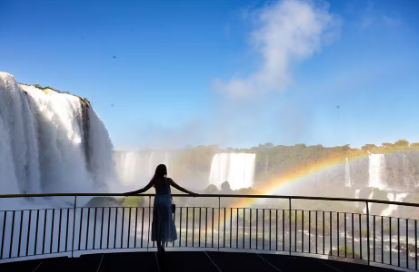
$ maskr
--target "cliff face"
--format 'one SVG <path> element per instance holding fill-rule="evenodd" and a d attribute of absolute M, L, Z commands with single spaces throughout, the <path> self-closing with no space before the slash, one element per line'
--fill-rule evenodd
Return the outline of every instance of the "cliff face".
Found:
<path fill-rule="evenodd" d="M 116 179 L 112 154 L 113 147 L 103 123 L 86 99 L 50 88 L 44 88 L 38 85 L 34 86 L 18 84 L 12 75 L 0 71 L 0 131 L 1 135 L 0 142 L 0 191 L 7 193 L 16 193 L 99 192 L 107 191 Z"/>

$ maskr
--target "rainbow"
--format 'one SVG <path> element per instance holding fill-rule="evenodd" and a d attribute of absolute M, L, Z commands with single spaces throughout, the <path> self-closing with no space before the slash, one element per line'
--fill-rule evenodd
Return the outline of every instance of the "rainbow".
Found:
<path fill-rule="evenodd" d="M 345 163 L 345 159 L 342 159 L 342 157 L 331 157 L 333 158 L 328 158 L 317 161 L 311 164 L 302 166 L 269 181 L 269 182 L 259 189 L 263 193 L 261 194 L 270 195 L 277 193 L 282 187 L 292 184 L 297 184 L 302 181 L 306 178 L 332 169 L 341 166 Z M 254 198 L 245 198 L 237 201 L 232 204 L 231 207 L 236 208 L 244 208 L 249 206 L 260 199 Z M 359 160 L 364 159 L 369 157 L 369 153 L 363 153 L 356 156 L 349 156 L 350 161 Z M 231 214 L 229 212 L 225 215 L 227 222 L 230 218 Z M 218 221 L 218 217 L 215 221 L 216 225 Z"/>
<path fill-rule="evenodd" d="M 337 167 L 339 167 L 345 164 L 345 160 L 340 157 L 335 157 L 331 158 L 327 158 L 308 165 L 305 165 L 291 171 L 273 179 L 259 189 L 263 193 L 261 194 L 270 195 L 277 193 L 282 187 L 292 184 L 297 184 L 306 178 L 315 175 L 319 174 L 325 171 L 331 170 Z M 240 208 L 247 207 L 259 199 L 247 198 L 248 199 L 243 199 L 236 202 L 233 205 Z M 368 153 L 359 155 L 354 157 L 354 156 L 349 157 L 350 161 L 359 160 L 367 158 L 369 155 Z"/>

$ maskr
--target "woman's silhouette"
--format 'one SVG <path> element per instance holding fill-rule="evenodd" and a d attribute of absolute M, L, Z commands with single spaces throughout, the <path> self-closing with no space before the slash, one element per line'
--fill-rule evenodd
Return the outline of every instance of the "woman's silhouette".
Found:
<path fill-rule="evenodd" d="M 152 241 L 156 241 L 159 253 L 165 252 L 164 247 L 164 243 L 168 242 L 172 242 L 177 239 L 177 235 L 175 225 L 172 216 L 172 204 L 170 186 L 172 186 L 177 189 L 188 194 L 197 195 L 197 194 L 183 188 L 174 182 L 171 178 L 167 178 L 167 168 L 163 163 L 157 166 L 154 176 L 148 184 L 144 188 L 134 191 L 125 193 L 128 195 L 142 193 L 154 186 L 156 193 L 154 203 L 152 229 Z"/>

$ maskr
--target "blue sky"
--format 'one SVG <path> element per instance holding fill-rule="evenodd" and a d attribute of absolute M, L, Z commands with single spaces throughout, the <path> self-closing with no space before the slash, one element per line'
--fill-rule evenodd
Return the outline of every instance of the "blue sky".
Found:
<path fill-rule="evenodd" d="M 88 98 L 108 129 L 116 149 L 214 144 L 236 147 L 248 147 L 266 142 L 288 145 L 301 143 L 331 146 L 349 144 L 355 148 L 367 143 L 392 142 L 402 138 L 419 143 L 419 13 L 419 0 L 392 0 L 310 1 L 296 0 L 274 1 L 85 1 L 0 1 L 0 70 L 11 73 L 21 83 L 48 85 Z"/>

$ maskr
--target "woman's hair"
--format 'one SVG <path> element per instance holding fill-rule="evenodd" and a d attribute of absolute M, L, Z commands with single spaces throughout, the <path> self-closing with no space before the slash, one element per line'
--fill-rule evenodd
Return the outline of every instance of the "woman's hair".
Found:
<path fill-rule="evenodd" d="M 155 173 L 152 180 L 158 181 L 162 180 L 167 186 L 167 182 L 166 179 L 164 179 L 167 175 L 167 169 L 165 165 L 163 164 L 159 164 L 161 165 L 158 165 L 155 171 Z"/>

